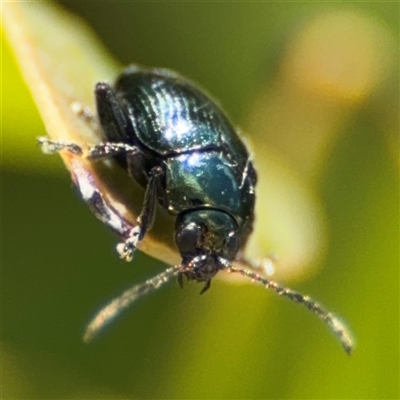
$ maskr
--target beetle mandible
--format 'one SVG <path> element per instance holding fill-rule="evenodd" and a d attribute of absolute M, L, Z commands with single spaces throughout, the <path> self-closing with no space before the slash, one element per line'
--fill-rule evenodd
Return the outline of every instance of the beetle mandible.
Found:
<path fill-rule="evenodd" d="M 145 190 L 143 206 L 135 227 L 131 229 L 128 236 L 117 248 L 121 258 L 130 261 L 138 243 L 153 225 L 157 202 L 175 218 L 175 241 L 181 256 L 181 263 L 144 282 L 129 289 L 103 309 L 88 326 L 84 339 L 88 341 L 107 323 L 140 296 L 162 285 L 177 274 L 179 285 L 183 286 L 183 278 L 205 283 L 201 293 L 209 289 L 213 277 L 221 270 L 241 274 L 259 282 L 277 293 L 305 306 L 323 320 L 339 338 L 346 352 L 350 353 L 353 346 L 350 334 L 341 320 L 310 298 L 263 277 L 246 268 L 237 268 L 231 264 L 235 261 L 246 267 L 253 267 L 252 263 L 243 257 L 242 253 L 253 226 L 257 176 L 248 151 L 229 120 L 213 100 L 191 82 L 177 73 L 164 69 L 154 69 L 131 66 L 118 77 L 114 86 L 102 82 L 96 83 L 95 92 L 98 119 L 106 141 L 89 147 L 86 152 L 76 144 L 52 141 L 46 138 L 38 138 L 44 152 L 51 153 L 65 149 L 77 155 L 86 157 L 94 161 L 112 156 Z M 107 223 L 107 206 L 104 202 L 97 209 L 97 216 Z M 96 202 L 101 201 L 101 195 L 96 197 Z M 90 204 L 94 200 L 84 199 Z"/>

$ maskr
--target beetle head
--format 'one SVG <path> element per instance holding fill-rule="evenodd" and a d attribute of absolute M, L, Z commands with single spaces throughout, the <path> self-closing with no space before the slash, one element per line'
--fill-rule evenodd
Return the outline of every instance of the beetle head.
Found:
<path fill-rule="evenodd" d="M 221 269 L 226 267 L 221 263 L 221 259 L 227 262 L 233 260 L 239 249 L 238 228 L 237 224 L 234 218 L 226 212 L 209 208 L 203 208 L 185 212 L 177 218 L 176 229 L 176 242 L 182 257 L 182 272 L 189 280 L 204 281 L 208 281 Z"/>

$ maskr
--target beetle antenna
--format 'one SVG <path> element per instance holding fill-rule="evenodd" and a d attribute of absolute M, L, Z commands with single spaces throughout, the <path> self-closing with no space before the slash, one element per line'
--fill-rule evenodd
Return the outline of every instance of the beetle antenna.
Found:
<path fill-rule="evenodd" d="M 140 284 L 135 285 L 125 291 L 100 310 L 88 325 L 83 336 L 83 341 L 88 343 L 106 326 L 122 312 L 140 297 L 150 292 L 159 288 L 170 280 L 173 276 L 177 275 L 181 267 L 180 264 L 167 269 L 156 276 Z"/>
<path fill-rule="evenodd" d="M 264 285 L 267 289 L 271 289 L 279 295 L 284 296 L 295 302 L 304 305 L 309 310 L 318 316 L 323 321 L 327 324 L 330 329 L 339 339 L 346 353 L 350 355 L 354 346 L 354 341 L 349 330 L 343 321 L 333 313 L 328 311 L 320 304 L 309 297 L 304 295 L 289 288 L 284 287 L 274 281 L 261 277 L 260 275 L 245 269 L 236 268 L 225 263 L 224 267 L 228 272 L 237 273 L 247 277 Z"/>

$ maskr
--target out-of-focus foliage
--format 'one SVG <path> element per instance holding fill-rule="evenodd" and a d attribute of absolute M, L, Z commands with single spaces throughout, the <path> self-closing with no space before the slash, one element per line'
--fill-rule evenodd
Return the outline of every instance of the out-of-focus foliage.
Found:
<path fill-rule="evenodd" d="M 281 170 L 271 169 L 270 176 L 282 198 L 271 204 L 268 187 L 260 187 L 256 223 L 265 225 L 278 239 L 271 247 L 282 259 L 304 253 L 303 233 L 282 231 L 278 218 L 306 218 L 308 208 L 282 216 L 281 208 L 294 210 L 309 195 L 323 210 L 310 209 L 327 227 L 328 244 L 309 256 L 312 261 L 320 254 L 320 273 L 299 287 L 347 318 L 359 342 L 354 354 L 349 360 L 315 317 L 254 285 L 238 286 L 216 281 L 208 294 L 198 297 L 199 286 L 189 285 L 181 292 L 174 284 L 137 304 L 132 311 L 96 342 L 88 346 L 81 343 L 80 336 L 94 306 L 133 282 L 154 275 L 162 266 L 140 254 L 131 265 L 120 264 L 112 250 L 115 240 L 73 195 L 67 174 L 63 171 L 58 157 L 42 157 L 35 145 L 35 137 L 46 133 L 7 47 L 3 47 L 3 99 L 2 122 L 3 147 L 2 280 L 2 398 L 256 398 L 397 398 L 399 394 L 399 215 L 398 154 L 399 104 L 398 63 L 399 5 L 395 3 L 334 3 L 72 3 L 65 4 L 89 21 L 107 45 L 125 65 L 132 62 L 176 69 L 208 88 L 245 131 L 255 150 L 255 161 L 265 175 L 269 161 L 282 166 Z M 298 239 L 300 250 L 278 247 L 287 234 Z M 262 236 L 251 244 L 255 253 L 263 251 Z M 300 185 L 298 194 L 287 187 L 282 181 Z M 276 272 L 288 280 L 291 272 Z M 274 206 L 276 216 L 265 213 Z M 312 225 L 309 231 L 321 235 Z"/>

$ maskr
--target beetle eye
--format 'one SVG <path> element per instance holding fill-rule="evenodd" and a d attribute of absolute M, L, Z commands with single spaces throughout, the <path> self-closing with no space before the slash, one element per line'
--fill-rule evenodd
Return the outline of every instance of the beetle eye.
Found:
<path fill-rule="evenodd" d="M 183 257 L 188 256 L 192 257 L 196 255 L 198 247 L 201 243 L 201 230 L 197 224 L 193 222 L 186 224 L 179 224 L 176 233 L 176 242 L 182 256 Z"/>

